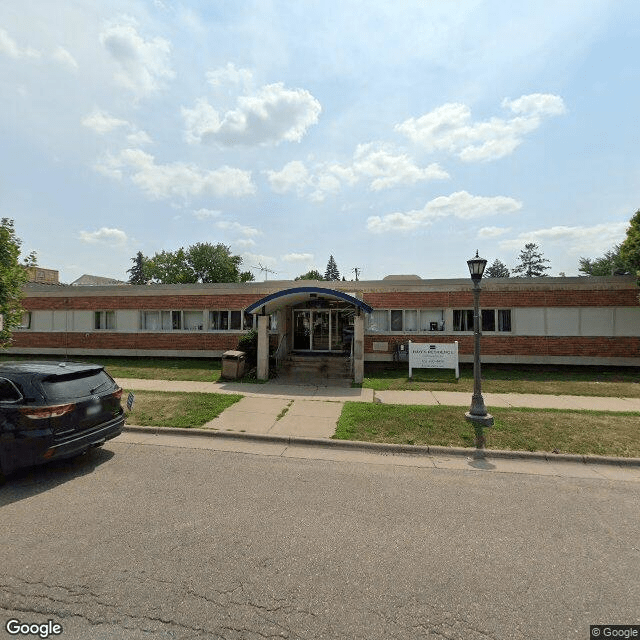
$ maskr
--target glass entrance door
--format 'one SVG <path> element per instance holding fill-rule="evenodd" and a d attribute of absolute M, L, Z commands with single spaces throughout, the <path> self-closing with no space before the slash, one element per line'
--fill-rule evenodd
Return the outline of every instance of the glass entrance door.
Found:
<path fill-rule="evenodd" d="M 293 324 L 294 330 L 293 349 L 300 351 L 341 351 L 349 349 L 352 332 L 349 333 L 350 326 L 348 320 L 349 316 L 345 314 L 345 310 L 309 310 L 293 309 Z"/>
<path fill-rule="evenodd" d="M 318 310 L 320 311 L 313 311 L 312 316 L 313 320 L 312 324 L 311 349 L 315 351 L 330 351 L 330 333 L 331 329 L 330 322 L 330 311 Z"/>
<path fill-rule="evenodd" d="M 311 350 L 311 311 L 303 310 L 294 310 L 294 335 L 293 346 L 294 350 Z"/>

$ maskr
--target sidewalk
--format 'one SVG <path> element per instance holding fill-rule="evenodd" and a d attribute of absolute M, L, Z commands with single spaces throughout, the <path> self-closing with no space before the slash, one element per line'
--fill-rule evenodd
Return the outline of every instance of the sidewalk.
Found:
<path fill-rule="evenodd" d="M 344 402 L 349 401 L 390 404 L 439 405 L 469 407 L 472 395 L 466 392 L 426 391 L 379 391 L 341 386 L 283 384 L 274 380 L 261 384 L 147 380 L 137 379 L 117 379 L 118 384 L 129 391 L 171 391 L 234 394 L 239 394 L 244 397 L 216 418 L 202 426 L 206 429 L 243 434 L 286 436 L 304 438 L 330 438 L 334 433 Z M 524 394 L 490 394 L 483 394 L 487 407 L 514 407 L 621 412 L 640 412 L 640 398 L 621 398 Z"/>

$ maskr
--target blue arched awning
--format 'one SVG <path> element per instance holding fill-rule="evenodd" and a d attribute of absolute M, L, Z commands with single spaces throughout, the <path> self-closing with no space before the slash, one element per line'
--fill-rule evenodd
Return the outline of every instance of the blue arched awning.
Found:
<path fill-rule="evenodd" d="M 325 287 L 319 287 L 307 286 L 286 289 L 266 296 L 247 307 L 246 311 L 250 313 L 262 313 L 264 307 L 264 313 L 269 314 L 286 305 L 293 305 L 310 300 L 327 299 L 340 300 L 348 303 L 360 309 L 366 313 L 371 313 L 373 308 L 352 294 Z"/>

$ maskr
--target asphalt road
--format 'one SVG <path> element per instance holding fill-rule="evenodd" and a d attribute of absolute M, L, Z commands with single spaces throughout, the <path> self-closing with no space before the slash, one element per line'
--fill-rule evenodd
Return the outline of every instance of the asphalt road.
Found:
<path fill-rule="evenodd" d="M 63 640 L 215 638 L 256 640 L 265 638 L 344 639 L 538 639 L 589 638 L 589 624 L 640 623 L 640 483 L 400 466 L 385 456 L 369 463 L 295 458 L 114 442 L 72 463 L 59 463 L 13 477 L 0 491 L 0 637 L 39 638 L 8 634 L 6 621 L 61 624 Z"/>

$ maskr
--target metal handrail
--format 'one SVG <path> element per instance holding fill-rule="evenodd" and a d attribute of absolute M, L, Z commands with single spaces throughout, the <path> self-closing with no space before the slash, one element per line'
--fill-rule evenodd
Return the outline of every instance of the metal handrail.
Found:
<path fill-rule="evenodd" d="M 280 367 L 281 363 L 284 358 L 286 349 L 286 343 L 285 339 L 286 339 L 289 333 L 284 333 L 281 337 L 280 341 L 274 355 L 276 371 Z"/>

